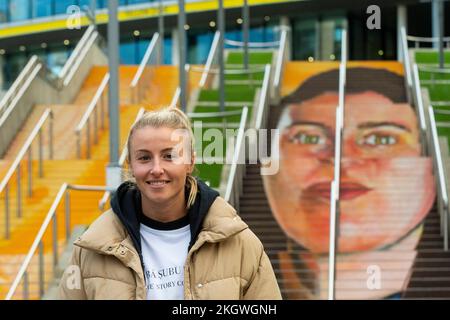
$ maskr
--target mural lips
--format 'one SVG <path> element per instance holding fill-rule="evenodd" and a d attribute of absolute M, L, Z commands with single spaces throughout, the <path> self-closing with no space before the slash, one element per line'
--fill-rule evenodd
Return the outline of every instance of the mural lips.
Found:
<path fill-rule="evenodd" d="M 340 187 L 340 199 L 344 201 L 353 199 L 363 195 L 372 190 L 372 189 L 368 188 L 361 184 L 354 182 L 341 182 Z M 331 182 L 319 182 L 321 183 L 316 183 L 312 185 L 305 190 L 305 194 L 306 196 L 322 198 L 326 199 L 330 199 Z"/>

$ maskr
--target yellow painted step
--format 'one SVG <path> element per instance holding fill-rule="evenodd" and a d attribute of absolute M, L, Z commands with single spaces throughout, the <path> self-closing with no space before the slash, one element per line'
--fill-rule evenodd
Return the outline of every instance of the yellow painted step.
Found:
<path fill-rule="evenodd" d="M 45 161 L 46 178 L 36 181 L 36 190 L 32 198 L 25 201 L 22 219 L 12 217 L 14 226 L 11 230 L 11 238 L 7 240 L 0 240 L 0 298 L 5 294 L 19 269 L 21 264 L 46 216 L 62 183 L 67 182 L 74 184 L 89 185 L 105 185 L 105 161 L 91 160 L 71 160 L 61 161 L 56 160 L 52 161 Z M 71 211 L 71 227 L 78 225 L 88 225 L 100 214 L 98 203 L 104 192 L 94 192 L 70 191 Z M 58 250 L 62 251 L 65 245 L 66 227 L 64 204 L 57 209 L 57 234 L 59 241 Z M 52 223 L 44 236 L 43 240 L 46 264 L 52 263 Z M 15 191 L 11 190 L 12 211 L 15 209 Z M 37 272 L 37 259 L 31 269 Z M 0 208 L 0 215 L 3 214 L 3 208 Z M 3 198 L 0 204 L 4 206 Z M 52 276 L 48 274 L 47 281 Z M 4 225 L 1 225 L 0 229 L 3 230 Z"/>

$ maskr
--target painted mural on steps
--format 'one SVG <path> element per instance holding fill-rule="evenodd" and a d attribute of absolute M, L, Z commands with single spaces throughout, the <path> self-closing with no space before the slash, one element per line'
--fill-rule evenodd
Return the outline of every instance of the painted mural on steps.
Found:
<path fill-rule="evenodd" d="M 418 124 L 415 110 L 407 103 L 402 75 L 386 69 L 359 67 L 347 69 L 347 80 L 340 193 L 341 209 L 337 262 L 336 299 L 398 298 L 407 284 L 416 254 L 416 248 L 422 234 L 424 219 L 433 206 L 435 191 L 431 159 L 421 156 Z M 280 251 L 275 259 L 281 272 L 280 283 L 286 299 L 327 299 L 329 231 L 330 183 L 333 178 L 334 160 L 335 111 L 338 104 L 338 89 L 339 69 L 330 69 L 301 80 L 282 100 L 272 126 L 280 129 L 279 154 L 280 168 L 278 174 L 263 176 L 264 186 L 274 217 L 286 235 L 288 243 L 285 250 Z"/>

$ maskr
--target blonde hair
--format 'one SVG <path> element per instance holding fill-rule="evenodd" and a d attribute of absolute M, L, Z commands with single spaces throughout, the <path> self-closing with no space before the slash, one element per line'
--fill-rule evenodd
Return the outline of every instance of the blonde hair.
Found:
<path fill-rule="evenodd" d="M 195 142 L 190 120 L 184 112 L 175 107 L 167 107 L 162 109 L 154 111 L 148 111 L 134 123 L 130 130 L 127 142 L 127 158 L 128 166 L 130 166 L 131 160 L 130 148 L 132 136 L 136 130 L 148 127 L 158 128 L 165 127 L 173 129 L 183 129 L 189 134 L 191 154 L 194 154 L 194 146 Z M 194 203 L 198 190 L 197 180 L 189 173 L 186 178 L 186 187 L 190 189 L 188 199 L 186 204 L 186 208 L 190 208 Z M 136 182 L 132 175 L 128 172 L 125 177 L 126 181 Z"/>

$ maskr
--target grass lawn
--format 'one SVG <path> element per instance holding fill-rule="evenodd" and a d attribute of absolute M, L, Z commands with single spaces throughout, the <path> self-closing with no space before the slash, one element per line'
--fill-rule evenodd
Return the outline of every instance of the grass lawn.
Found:
<path fill-rule="evenodd" d="M 249 64 L 271 64 L 273 55 L 273 53 L 269 51 L 257 51 L 255 52 L 249 52 Z M 244 62 L 244 55 L 243 51 L 230 51 L 228 54 L 227 59 L 225 63 L 228 64 L 243 64 Z"/>
<path fill-rule="evenodd" d="M 415 54 L 415 58 L 417 63 L 424 64 L 434 64 L 439 63 L 439 55 L 437 51 L 424 52 L 422 51 L 417 51 Z M 446 49 L 444 53 L 444 62 L 450 64 L 450 54 L 450 50 Z M 450 67 L 450 65 L 449 66 L 446 67 Z"/>

